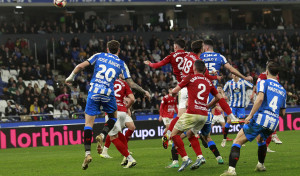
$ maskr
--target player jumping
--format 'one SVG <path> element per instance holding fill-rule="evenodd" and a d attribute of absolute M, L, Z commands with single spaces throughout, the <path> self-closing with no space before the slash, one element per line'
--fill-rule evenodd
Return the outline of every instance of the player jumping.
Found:
<path fill-rule="evenodd" d="M 107 53 L 99 53 L 94 55 L 87 60 L 83 62 L 76 66 L 70 75 L 65 82 L 70 85 L 74 80 L 75 76 L 82 70 L 91 65 L 95 65 L 93 77 L 92 77 L 87 99 L 87 103 L 85 111 L 84 143 L 85 151 L 85 158 L 82 165 L 82 169 L 85 170 L 87 169 L 89 164 L 92 160 L 91 153 L 91 149 L 92 133 L 95 117 L 101 113 L 100 107 L 102 106 L 104 111 L 108 114 L 109 119 L 106 123 L 97 142 L 100 150 L 103 142 L 104 137 L 108 134 L 115 125 L 117 117 L 117 106 L 113 88 L 115 80 L 118 78 L 119 74 L 123 74 L 127 82 L 131 88 L 134 88 L 149 98 L 150 98 L 150 94 L 132 81 L 129 71 L 126 64 L 118 57 L 120 50 L 120 42 L 113 40 L 107 43 Z M 117 132 L 113 137 L 112 141 L 120 152 L 127 156 L 129 161 L 127 166 L 134 165 L 136 161 L 135 161 L 131 155 L 129 155 L 128 150 L 123 150 L 127 147 L 117 138 Z"/>

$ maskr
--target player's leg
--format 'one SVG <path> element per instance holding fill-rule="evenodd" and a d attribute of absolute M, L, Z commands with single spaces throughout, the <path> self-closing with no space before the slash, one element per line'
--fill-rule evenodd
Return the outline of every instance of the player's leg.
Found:
<path fill-rule="evenodd" d="M 127 139 L 127 143 L 128 142 L 131 136 L 136 128 L 134 123 L 131 117 L 127 114 L 126 117 L 125 124 L 128 129 L 125 134 L 125 138 Z"/>
<path fill-rule="evenodd" d="M 266 169 L 264 165 L 264 163 L 267 151 L 267 147 L 266 143 L 261 136 L 262 135 L 258 135 L 256 139 L 257 140 L 258 148 L 258 163 L 255 169 L 257 171 L 266 171 Z"/>
<path fill-rule="evenodd" d="M 183 171 L 188 165 L 192 163 L 192 161 L 188 156 L 184 147 L 184 144 L 180 136 L 182 133 L 182 132 L 192 128 L 193 127 L 194 127 L 197 122 L 198 122 L 196 117 L 194 116 L 196 115 L 184 113 L 177 122 L 173 130 L 172 129 L 171 137 L 174 143 L 177 148 L 178 153 L 181 155 L 183 163 L 182 164 L 178 171 Z M 190 123 L 187 123 L 188 122 Z"/>
<path fill-rule="evenodd" d="M 282 142 L 279 138 L 275 130 L 272 134 L 272 141 L 277 144 L 282 144 Z"/>
<path fill-rule="evenodd" d="M 99 153 L 99 156 L 102 158 L 111 158 L 113 157 L 109 156 L 108 151 L 109 148 L 111 143 L 110 137 L 111 136 L 107 135 L 105 141 L 104 147 L 103 148 L 102 153 Z M 108 119 L 108 115 L 105 115 L 105 122 L 107 122 L 109 118 Z"/>
<path fill-rule="evenodd" d="M 169 127 L 166 133 L 164 134 L 162 140 L 163 138 L 163 146 L 166 150 L 168 148 L 170 136 L 171 136 L 171 133 L 174 128 L 174 127 L 177 122 L 179 118 L 178 116 L 176 117 L 175 118 L 171 120 Z"/>
<path fill-rule="evenodd" d="M 187 132 L 187 136 L 195 153 L 197 157 L 196 161 L 195 162 L 190 168 L 190 169 L 195 170 L 193 169 L 198 169 L 200 166 L 206 162 L 204 157 L 203 157 L 199 141 L 195 136 L 203 127 L 204 126 L 207 119 L 207 117 L 205 116 L 200 116 L 199 121 L 192 129 Z"/>
<path fill-rule="evenodd" d="M 85 158 L 82 165 L 82 169 L 85 170 L 88 168 L 88 164 L 92 161 L 91 152 L 91 146 L 92 136 L 93 126 L 95 118 L 95 116 L 91 116 L 87 114 L 85 114 L 85 119 L 84 136 L 84 142 L 85 154 Z"/>
<path fill-rule="evenodd" d="M 216 146 L 215 142 L 212 139 L 210 135 L 211 130 L 211 126 L 210 123 L 206 123 L 201 130 L 201 131 L 202 140 L 206 143 L 207 143 L 207 147 L 212 151 L 215 156 L 217 161 L 218 161 L 218 164 L 224 164 L 223 158 L 221 156 L 217 147 Z"/>
<path fill-rule="evenodd" d="M 91 98 L 93 95 L 94 94 L 89 94 L 87 98 L 87 101 L 85 111 L 85 118 L 84 137 L 85 156 L 85 158 L 82 165 L 82 169 L 85 170 L 87 169 L 89 164 L 92 160 L 91 153 L 91 148 L 92 134 L 95 117 L 97 115 L 101 113 L 100 110 L 101 101 L 95 101 Z"/>
<path fill-rule="evenodd" d="M 238 115 L 236 115 L 239 119 L 240 120 L 244 120 L 245 118 L 245 108 L 236 108 L 237 110 L 236 114 Z M 244 128 L 243 127 L 243 125 L 241 122 L 240 124 L 240 129 Z"/>
<path fill-rule="evenodd" d="M 103 147 L 103 140 L 108 134 L 114 126 L 117 120 L 117 105 L 116 100 L 114 96 L 106 97 L 108 96 L 102 96 L 100 95 L 99 99 L 104 101 L 101 104 L 103 108 L 103 111 L 107 113 L 108 117 L 108 119 L 104 125 L 104 126 L 101 132 L 96 138 L 97 143 L 97 147 L 98 153 L 102 153 Z M 100 108 L 100 104 L 99 107 L 97 108 Z"/>
<path fill-rule="evenodd" d="M 228 129 L 226 135 L 225 133 L 225 120 L 223 115 L 219 115 L 218 118 L 218 120 L 222 127 L 223 139 L 221 143 L 221 146 L 224 147 L 225 147 L 227 140 Z"/>
<path fill-rule="evenodd" d="M 124 112 L 118 112 L 118 119 L 111 131 L 107 134 L 110 136 L 112 142 L 120 153 L 124 156 L 125 160 L 122 161 L 121 165 L 125 165 L 126 162 L 126 166 L 123 168 L 130 168 L 136 165 L 136 161 L 135 160 L 130 154 L 128 151 L 128 147 L 126 138 L 125 137 L 121 132 L 122 127 L 124 126 L 126 117 L 126 113 Z M 127 159 L 127 163 L 126 161 Z"/>

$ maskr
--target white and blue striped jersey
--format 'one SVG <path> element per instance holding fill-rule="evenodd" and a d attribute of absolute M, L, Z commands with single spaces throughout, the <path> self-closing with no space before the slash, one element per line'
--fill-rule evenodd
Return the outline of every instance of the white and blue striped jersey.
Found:
<path fill-rule="evenodd" d="M 200 60 L 201 58 L 204 62 L 206 66 L 206 67 L 210 72 L 216 70 L 218 73 L 219 75 L 221 67 L 227 63 L 227 61 L 225 57 L 219 53 L 211 52 L 205 52 L 200 55 Z M 214 80 L 212 81 L 215 87 L 218 83 L 218 80 Z"/>
<path fill-rule="evenodd" d="M 116 55 L 109 53 L 99 53 L 94 55 L 87 60 L 92 65 L 94 65 L 94 71 L 92 79 L 90 84 L 91 86 L 89 90 L 89 93 L 99 94 L 109 96 L 114 96 L 114 84 L 115 80 L 119 77 L 119 74 L 123 74 L 125 78 L 125 79 L 130 78 L 130 73 L 127 66 L 123 60 L 119 59 L 120 58 Z"/>
<path fill-rule="evenodd" d="M 228 81 L 227 81 L 223 89 L 225 93 L 226 92 L 228 91 L 230 94 L 230 104 L 229 102 L 230 107 L 236 107 L 243 108 L 245 107 L 246 97 L 246 87 L 248 87 L 252 88 L 254 86 L 251 83 L 243 79 L 239 78 L 239 79 L 236 83 L 233 79 Z"/>
<path fill-rule="evenodd" d="M 273 79 L 269 79 L 265 80 L 261 80 L 257 86 L 257 90 L 258 94 L 260 92 L 264 93 L 264 99 L 261 106 L 260 107 L 254 116 L 253 119 L 258 124 L 271 130 L 275 131 L 279 123 L 279 115 L 280 109 L 285 109 L 286 107 L 286 90 L 279 84 L 277 80 Z"/>

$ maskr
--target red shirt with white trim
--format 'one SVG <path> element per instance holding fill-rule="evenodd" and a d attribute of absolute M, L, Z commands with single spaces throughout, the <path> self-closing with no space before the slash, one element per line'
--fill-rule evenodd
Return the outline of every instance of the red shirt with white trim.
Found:
<path fill-rule="evenodd" d="M 182 78 L 186 77 L 188 75 L 194 74 L 193 67 L 194 64 L 196 60 L 203 60 L 199 58 L 195 53 L 191 52 L 190 52 L 185 56 L 184 60 L 184 64 L 182 72 Z M 206 77 L 210 79 L 210 80 L 214 80 L 217 79 L 217 76 L 215 76 L 209 75 L 209 73 L 208 69 L 206 69 L 205 76 Z"/>
<path fill-rule="evenodd" d="M 178 110 L 177 105 L 177 101 L 176 97 L 172 97 L 171 95 L 165 95 L 162 100 L 161 102 L 160 109 L 160 116 L 164 118 L 166 117 L 169 118 L 173 118 L 174 116 L 175 110 L 177 114 Z"/>
<path fill-rule="evenodd" d="M 174 75 L 175 75 L 178 82 L 181 82 L 182 78 L 182 72 L 184 61 L 184 57 L 189 53 L 182 50 L 177 50 L 176 52 L 172 52 L 171 54 L 167 56 L 161 61 L 157 63 L 150 63 L 149 66 L 154 68 L 158 68 L 168 64 L 170 63 L 172 66 Z"/>
<path fill-rule="evenodd" d="M 132 92 L 129 86 L 125 81 L 118 79 L 114 82 L 114 91 L 116 99 L 118 110 L 118 111 L 127 112 L 127 110 L 126 106 L 124 102 L 124 98 L 128 96 L 130 94 L 132 94 Z"/>
<path fill-rule="evenodd" d="M 198 114 L 206 116 L 208 115 L 207 104 L 207 100 L 210 92 L 214 96 L 218 94 L 217 90 L 216 89 L 208 78 L 207 78 L 202 74 L 195 74 L 193 75 L 189 75 L 182 80 L 183 81 L 178 84 L 181 88 L 186 87 L 187 87 L 188 93 L 188 104 L 187 113 L 192 114 Z"/>

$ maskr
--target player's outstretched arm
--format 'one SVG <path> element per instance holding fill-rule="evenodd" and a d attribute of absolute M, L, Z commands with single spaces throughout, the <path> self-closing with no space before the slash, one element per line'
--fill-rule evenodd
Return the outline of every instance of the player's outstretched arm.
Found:
<path fill-rule="evenodd" d="M 241 74 L 238 70 L 233 67 L 228 63 L 227 63 L 224 65 L 226 69 L 227 69 L 232 73 L 237 76 L 245 80 L 252 82 L 253 80 L 254 79 L 250 76 L 245 77 L 245 76 Z"/>
<path fill-rule="evenodd" d="M 69 85 L 73 82 L 76 75 L 81 71 L 85 69 L 85 67 L 89 66 L 91 64 L 87 61 L 85 61 L 77 65 L 69 76 L 70 77 L 66 78 L 65 83 Z"/>
<path fill-rule="evenodd" d="M 177 96 L 177 94 L 181 89 L 181 87 L 177 85 L 172 91 L 172 96 L 175 97 Z"/>
<path fill-rule="evenodd" d="M 263 92 L 259 92 L 255 102 L 254 103 L 253 107 L 250 113 L 246 119 L 245 118 L 245 123 L 249 123 L 249 122 L 255 113 L 257 112 L 261 105 L 264 99 L 264 94 Z"/>
<path fill-rule="evenodd" d="M 145 90 L 134 82 L 132 79 L 133 78 L 129 78 L 127 79 L 126 80 L 126 81 L 130 87 L 131 88 L 136 90 L 142 93 L 149 99 L 151 98 L 150 93 L 149 92 Z"/>
<path fill-rule="evenodd" d="M 155 63 L 151 63 L 149 60 L 145 61 L 144 60 L 144 64 L 145 64 L 153 68 L 159 68 L 169 63 L 170 63 L 170 58 L 173 56 L 168 55 L 170 56 L 166 56 L 164 59 L 159 62 Z"/>

